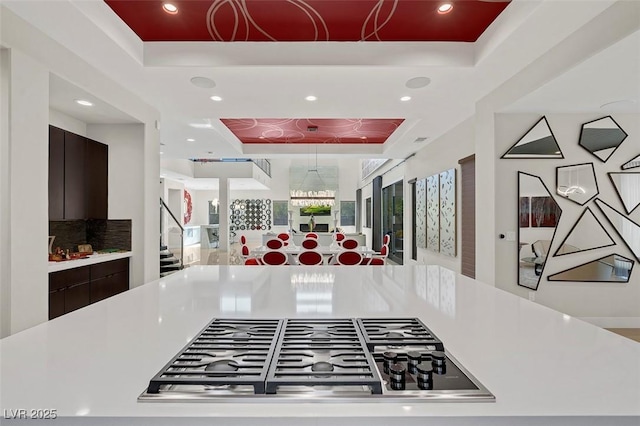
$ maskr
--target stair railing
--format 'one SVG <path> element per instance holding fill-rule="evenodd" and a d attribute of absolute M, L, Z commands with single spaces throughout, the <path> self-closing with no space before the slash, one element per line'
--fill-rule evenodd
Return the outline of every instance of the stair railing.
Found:
<path fill-rule="evenodd" d="M 161 197 L 160 200 L 160 246 L 165 245 L 169 248 L 168 240 L 167 244 L 163 244 L 164 240 L 164 212 L 168 213 L 168 217 L 170 217 L 180 230 L 180 268 L 182 269 L 184 266 L 183 256 L 184 252 L 184 228 L 165 202 Z"/>

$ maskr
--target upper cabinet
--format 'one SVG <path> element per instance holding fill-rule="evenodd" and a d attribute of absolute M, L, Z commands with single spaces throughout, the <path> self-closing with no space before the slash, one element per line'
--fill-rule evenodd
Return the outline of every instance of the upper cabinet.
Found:
<path fill-rule="evenodd" d="M 50 125 L 49 156 L 49 220 L 94 219 L 108 219 L 108 146 L 73 133 L 54 127 Z"/>

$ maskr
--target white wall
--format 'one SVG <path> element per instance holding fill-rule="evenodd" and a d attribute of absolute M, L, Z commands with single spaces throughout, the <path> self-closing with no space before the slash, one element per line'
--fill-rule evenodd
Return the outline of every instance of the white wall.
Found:
<path fill-rule="evenodd" d="M 11 223 L 10 219 L 9 186 L 10 171 L 9 144 L 9 99 L 10 77 L 10 50 L 0 48 L 0 338 L 10 334 L 11 308 L 11 289 L 10 248 L 9 240 Z"/>
<path fill-rule="evenodd" d="M 51 108 L 49 110 L 49 124 L 54 126 L 85 137 L 87 136 L 87 124 L 77 119 L 59 111 Z"/>
<path fill-rule="evenodd" d="M 456 229 L 457 243 L 456 257 L 446 256 L 430 250 L 422 248 L 417 249 L 417 263 L 441 265 L 460 273 L 461 265 L 460 255 L 461 243 L 461 181 L 460 168 L 458 164 L 459 160 L 474 154 L 475 150 L 474 133 L 474 118 L 469 118 L 444 135 L 438 138 L 417 152 L 415 156 L 407 160 L 405 174 L 407 181 L 415 178 L 419 180 L 452 168 L 456 169 L 456 217 L 457 225 Z M 416 262 L 411 259 L 411 230 L 413 218 L 413 212 L 407 207 L 409 215 L 405 214 L 405 264 L 411 264 Z M 407 184 L 405 191 L 405 206 L 411 206 L 411 193 L 410 188 Z"/>
<path fill-rule="evenodd" d="M 496 164 L 496 193 L 500 195 L 495 215 L 496 230 L 500 233 L 515 232 L 517 228 L 517 171 L 523 171 L 541 177 L 562 210 L 562 215 L 550 253 L 554 253 L 584 209 L 589 207 L 616 242 L 617 246 L 557 257 L 549 257 L 537 291 L 533 296 L 537 302 L 574 316 L 582 317 L 611 326 L 631 326 L 640 323 L 640 275 L 635 267 L 628 284 L 610 283 L 548 282 L 547 276 L 613 253 L 633 259 L 633 254 L 626 247 L 593 201 L 582 207 L 555 194 L 555 167 L 588 162 L 594 163 L 600 193 L 598 197 L 624 213 L 623 207 L 606 172 L 619 172 L 621 165 L 638 154 L 640 143 L 640 114 L 612 114 L 614 118 L 629 136 L 607 162 L 603 163 L 597 158 L 578 145 L 581 124 L 605 116 L 605 113 L 587 114 L 547 114 L 547 119 L 565 157 L 557 160 L 498 160 Z M 534 114 L 498 114 L 495 121 L 496 137 L 495 157 L 500 156 L 541 117 Z M 517 242 L 501 240 L 496 245 L 496 259 L 502 259 L 496 270 L 496 286 L 527 298 L 530 290 L 517 285 Z M 629 218 L 640 224 L 640 210 L 636 210 Z"/>
<path fill-rule="evenodd" d="M 144 146 L 144 126 L 140 124 L 88 124 L 87 129 L 87 138 L 109 145 L 108 198 L 108 219 L 132 219 L 132 253 L 130 274 L 131 278 L 131 288 L 144 284 L 144 268 L 145 234 L 144 224 L 146 220 L 144 208 L 144 186 L 140 184 L 134 185 L 133 182 L 144 182 L 145 177 L 144 162 L 145 151 Z"/>
<path fill-rule="evenodd" d="M 215 190 L 199 190 L 186 188 L 192 196 L 193 209 L 192 212 L 192 218 L 189 225 L 209 225 L 209 201 L 218 200 L 219 198 L 219 191 Z"/>
<path fill-rule="evenodd" d="M 0 203 L 4 212 L 0 222 L 3 243 L 0 247 L 0 256 L 3 260 L 2 268 L 3 314 L 2 336 L 17 332 L 48 320 L 48 288 L 47 249 L 44 242 L 48 235 L 48 159 L 49 79 L 48 71 L 42 64 L 14 49 L 3 52 L 3 59 L 10 59 L 3 64 L 3 89 L 8 89 L 8 118 L 3 111 L 3 127 L 2 138 L 0 160 L 3 166 L 0 181 Z M 7 101 L 3 94 L 3 104 Z"/>

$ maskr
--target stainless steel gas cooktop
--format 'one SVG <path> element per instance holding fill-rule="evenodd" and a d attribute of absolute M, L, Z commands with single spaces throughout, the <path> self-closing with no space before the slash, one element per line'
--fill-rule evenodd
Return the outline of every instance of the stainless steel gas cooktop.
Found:
<path fill-rule="evenodd" d="M 417 401 L 452 402 L 495 401 L 495 397 L 448 353 L 443 343 L 417 318 L 377 318 L 373 319 L 293 319 L 267 320 L 245 319 L 214 319 L 150 380 L 148 388 L 139 396 L 138 401 L 184 402 L 193 401 L 249 402 L 255 400 L 288 402 L 299 401 L 362 402 L 371 400 L 388 402 Z"/>

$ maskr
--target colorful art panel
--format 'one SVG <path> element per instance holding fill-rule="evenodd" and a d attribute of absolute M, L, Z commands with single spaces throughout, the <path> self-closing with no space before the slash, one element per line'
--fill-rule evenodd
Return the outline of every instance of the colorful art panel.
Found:
<path fill-rule="evenodd" d="M 456 244 L 456 169 L 450 169 L 439 174 L 440 182 L 440 253 L 450 256 L 455 257 L 457 245 Z"/>

